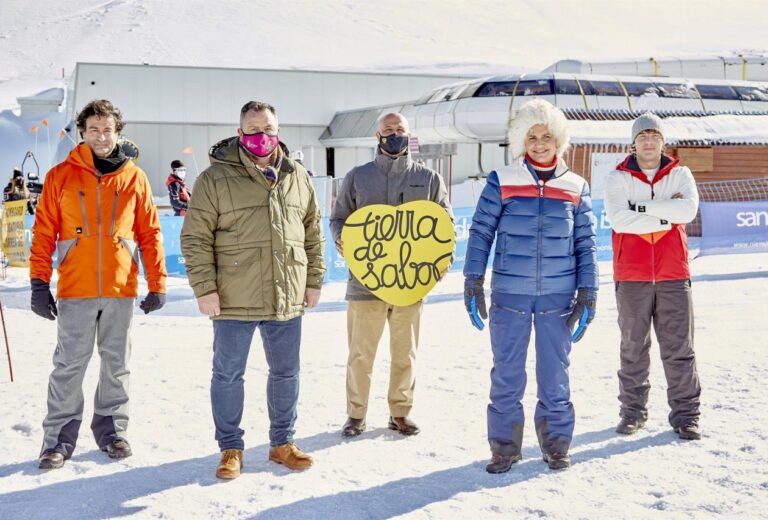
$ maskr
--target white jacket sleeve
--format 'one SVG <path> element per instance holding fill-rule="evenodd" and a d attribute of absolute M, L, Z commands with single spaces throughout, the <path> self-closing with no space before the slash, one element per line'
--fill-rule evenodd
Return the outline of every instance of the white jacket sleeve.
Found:
<path fill-rule="evenodd" d="M 674 224 L 686 224 L 695 219 L 698 209 L 699 200 L 698 193 L 693 175 L 688 167 L 678 167 L 670 174 L 675 176 L 675 181 L 672 193 L 664 194 L 669 197 L 680 192 L 683 198 L 671 199 L 673 198 L 656 199 L 636 202 L 637 208 L 644 207 L 644 213 L 666 220 Z"/>
<path fill-rule="evenodd" d="M 629 208 L 629 201 L 630 197 L 625 182 L 625 174 L 621 172 L 613 172 L 607 176 L 605 188 L 605 207 L 606 215 L 613 230 L 619 233 L 642 234 L 668 230 L 672 227 L 668 222 L 664 224 L 660 218 L 647 214 L 637 213 Z"/>

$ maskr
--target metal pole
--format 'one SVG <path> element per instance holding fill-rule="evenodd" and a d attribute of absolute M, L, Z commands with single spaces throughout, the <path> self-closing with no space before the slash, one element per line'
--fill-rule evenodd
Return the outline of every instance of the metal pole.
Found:
<path fill-rule="evenodd" d="M 10 381 L 13 382 L 14 380 L 13 376 L 12 363 L 10 353 L 9 344 L 4 317 L 4 313 L 3 308 L 2 301 L 0 298 L 0 320 L 2 321 L 2 325 L 5 341 L 10 377 Z"/>

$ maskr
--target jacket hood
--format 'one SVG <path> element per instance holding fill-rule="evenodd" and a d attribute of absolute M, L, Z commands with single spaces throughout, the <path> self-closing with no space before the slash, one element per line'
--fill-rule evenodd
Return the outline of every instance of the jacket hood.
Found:
<path fill-rule="evenodd" d="M 239 136 L 235 136 L 223 139 L 212 146 L 209 151 L 209 156 L 211 164 L 218 163 L 228 164 L 233 166 L 250 167 L 250 165 L 244 163 L 241 154 L 242 148 L 239 143 Z M 279 169 L 281 173 L 291 173 L 297 170 L 295 162 L 291 159 L 283 152 L 282 147 L 277 147 L 274 153 L 280 154 L 280 167 Z"/>

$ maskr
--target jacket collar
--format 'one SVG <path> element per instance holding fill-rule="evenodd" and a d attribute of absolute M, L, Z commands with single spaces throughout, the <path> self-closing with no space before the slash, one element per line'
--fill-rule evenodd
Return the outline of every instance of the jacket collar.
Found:
<path fill-rule="evenodd" d="M 538 176 L 535 171 L 533 167 L 525 158 L 525 156 L 520 156 L 517 160 L 518 167 L 522 169 L 527 170 L 532 174 L 534 178 L 538 181 Z M 553 175 L 550 180 L 560 177 L 566 173 L 569 169 L 562 158 L 558 158 L 557 164 Z"/>
<path fill-rule="evenodd" d="M 652 185 L 658 182 L 670 173 L 672 169 L 679 165 L 679 159 L 663 154 L 662 153 L 659 169 L 651 182 L 647 177 L 638 164 L 634 154 L 630 154 L 617 166 L 616 170 L 627 172 L 642 182 Z"/>
<path fill-rule="evenodd" d="M 380 170 L 382 170 L 384 173 L 401 174 L 412 166 L 413 160 L 409 152 L 404 155 L 395 157 L 391 157 L 381 152 L 381 151 L 377 146 L 374 162 Z"/>

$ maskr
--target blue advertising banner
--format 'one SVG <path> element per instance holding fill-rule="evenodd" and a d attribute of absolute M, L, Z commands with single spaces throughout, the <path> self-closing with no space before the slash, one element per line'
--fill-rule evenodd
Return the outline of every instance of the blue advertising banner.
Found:
<path fill-rule="evenodd" d="M 606 216 L 604 206 L 604 200 L 592 200 L 592 207 L 594 216 L 596 220 L 596 234 L 597 256 L 598 261 L 606 261 L 612 259 L 612 228 Z"/>
<path fill-rule="evenodd" d="M 702 224 L 702 235 L 700 245 L 700 256 L 706 255 L 763 252 L 768 251 L 768 201 L 725 202 L 700 202 L 700 209 Z"/>

